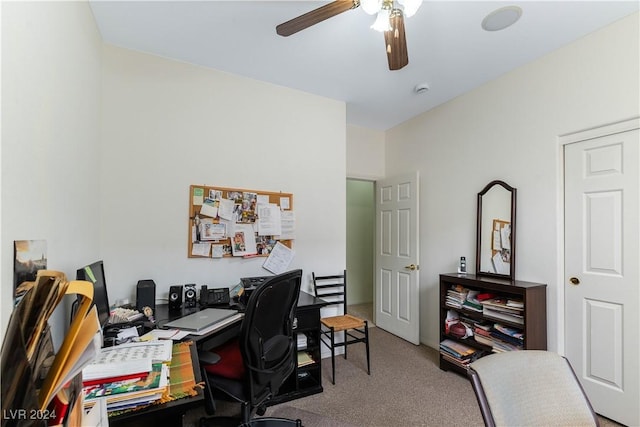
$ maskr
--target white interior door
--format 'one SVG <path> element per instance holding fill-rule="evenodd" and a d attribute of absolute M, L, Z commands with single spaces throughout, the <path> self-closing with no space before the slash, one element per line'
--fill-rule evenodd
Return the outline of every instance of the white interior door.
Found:
<path fill-rule="evenodd" d="M 597 413 L 626 425 L 640 425 L 640 316 L 639 269 L 640 213 L 639 209 L 640 183 L 639 173 L 640 153 L 639 130 L 634 130 L 590 139 L 565 145 L 565 317 L 566 355 L 573 366 Z"/>
<path fill-rule="evenodd" d="M 419 271 L 418 186 L 419 178 L 417 173 L 385 179 L 376 183 L 376 276 L 375 280 L 376 294 L 376 325 L 414 344 L 419 345 Z"/>

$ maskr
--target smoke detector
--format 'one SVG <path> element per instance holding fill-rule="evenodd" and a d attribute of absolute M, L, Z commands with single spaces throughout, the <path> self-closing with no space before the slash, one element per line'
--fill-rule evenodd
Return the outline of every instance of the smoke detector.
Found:
<path fill-rule="evenodd" d="M 419 84 L 414 87 L 414 92 L 417 94 L 422 94 L 427 92 L 428 90 L 429 92 L 429 88 L 428 84 L 424 83 L 420 84 Z"/>

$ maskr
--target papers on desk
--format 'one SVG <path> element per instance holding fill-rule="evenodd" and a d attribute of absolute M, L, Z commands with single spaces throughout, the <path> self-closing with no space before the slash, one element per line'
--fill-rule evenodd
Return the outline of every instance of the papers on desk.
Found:
<path fill-rule="evenodd" d="M 186 337 L 190 332 L 177 329 L 154 329 L 140 337 L 141 341 L 167 340 L 179 341 Z"/>
<path fill-rule="evenodd" d="M 139 342 L 111 347 L 103 348 L 90 364 L 83 369 L 83 381 L 88 381 L 103 378 L 109 378 L 151 371 L 153 362 L 167 363 L 171 361 L 172 351 L 172 341 L 152 341 L 148 342 Z"/>

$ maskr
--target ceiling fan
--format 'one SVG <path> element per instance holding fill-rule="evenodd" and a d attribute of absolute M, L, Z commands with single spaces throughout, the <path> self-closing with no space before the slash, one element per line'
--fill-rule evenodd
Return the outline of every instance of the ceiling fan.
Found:
<path fill-rule="evenodd" d="M 283 36 L 289 36 L 348 10 L 354 9 L 362 5 L 364 11 L 369 14 L 377 14 L 377 18 L 371 28 L 384 33 L 385 45 L 389 68 L 391 70 L 399 70 L 408 64 L 408 57 L 404 23 L 404 17 L 412 17 L 420 6 L 423 0 L 336 0 L 332 2 L 283 23 L 276 27 L 277 34 Z"/>

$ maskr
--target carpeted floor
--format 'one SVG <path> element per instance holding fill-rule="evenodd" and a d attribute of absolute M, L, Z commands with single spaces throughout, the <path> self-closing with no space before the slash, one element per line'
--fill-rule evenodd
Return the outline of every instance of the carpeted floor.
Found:
<path fill-rule="evenodd" d="M 293 419 L 300 418 L 306 427 L 411 426 L 431 425 L 438 426 L 482 426 L 482 419 L 472 390 L 466 378 L 456 374 L 444 372 L 438 368 L 436 351 L 424 346 L 416 346 L 378 328 L 370 328 L 371 376 L 367 375 L 364 345 L 349 346 L 349 359 L 336 357 L 336 386 L 331 384 L 331 362 L 329 358 L 323 359 L 323 393 L 288 402 L 268 408 L 266 416 L 279 416 Z M 197 426 L 197 419 L 205 413 L 200 410 L 195 410 L 188 414 L 184 425 L 188 427 Z"/>
<path fill-rule="evenodd" d="M 305 427 L 379 427 L 412 426 L 484 426 L 474 393 L 466 377 L 439 369 L 437 351 L 423 345 L 415 346 L 379 328 L 370 328 L 371 376 L 367 375 L 364 345 L 349 346 L 349 359 L 345 360 L 342 356 L 336 358 L 336 385 L 331 385 L 331 362 L 329 357 L 322 360 L 324 392 L 268 408 L 265 416 L 300 419 Z M 198 409 L 188 413 L 184 423 L 185 427 L 195 427 L 199 418 L 204 415 L 204 410 Z M 218 402 L 221 415 L 232 415 L 240 406 Z M 614 427 L 618 424 L 600 417 L 601 427 Z"/>

